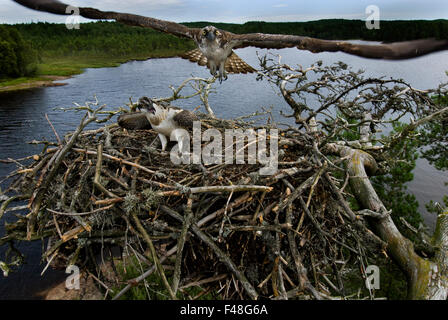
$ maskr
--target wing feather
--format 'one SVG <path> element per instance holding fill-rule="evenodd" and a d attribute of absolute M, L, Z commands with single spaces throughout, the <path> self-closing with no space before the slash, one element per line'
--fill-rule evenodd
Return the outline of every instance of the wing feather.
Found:
<path fill-rule="evenodd" d="M 140 112 L 135 112 L 133 113 L 128 113 L 120 115 L 117 122 L 118 122 L 119 126 L 126 129 L 135 130 L 151 129 L 152 127 L 145 115 L 144 113 Z"/>
<path fill-rule="evenodd" d="M 344 41 L 323 40 L 314 38 L 291 35 L 278 35 L 270 34 L 254 33 L 252 34 L 235 34 L 233 39 L 234 45 L 234 49 L 252 46 L 262 48 L 269 48 L 276 49 L 292 47 L 313 52 L 313 53 L 324 52 L 342 52 L 367 58 L 382 59 L 406 59 L 421 56 L 429 53 L 448 49 L 448 40 L 424 39 L 418 40 L 375 45 L 356 44 Z"/>
<path fill-rule="evenodd" d="M 102 11 L 94 8 L 84 7 L 79 7 L 80 16 L 90 19 L 105 20 L 114 20 L 128 25 L 146 27 L 177 36 L 194 39 L 198 34 L 200 30 L 199 28 L 192 28 L 173 22 L 133 14 L 108 11 Z M 57 0 L 13 0 L 16 2 L 31 9 L 62 15 L 70 15 L 72 12 L 65 12 L 68 5 Z"/>
<path fill-rule="evenodd" d="M 173 119 L 179 127 L 181 127 L 187 129 L 193 128 L 193 122 L 195 121 L 199 121 L 198 117 L 192 112 L 188 110 L 184 110 L 174 115 Z"/>
<path fill-rule="evenodd" d="M 245 73 L 243 74 L 255 72 L 256 70 L 239 57 L 236 53 L 232 51 L 232 52 L 227 59 L 225 65 L 225 69 L 227 73 Z M 209 67 L 207 62 L 207 57 L 205 57 L 199 49 L 195 49 L 185 53 L 181 55 L 182 58 L 187 59 L 192 62 L 197 63 L 201 66 L 205 66 Z"/>
<path fill-rule="evenodd" d="M 239 57 L 236 53 L 232 51 L 231 55 L 227 58 L 225 65 L 225 68 L 226 72 L 231 73 L 243 73 L 243 74 L 256 72 L 256 70 Z"/>
<path fill-rule="evenodd" d="M 180 56 L 182 58 L 187 59 L 192 62 L 197 63 L 199 64 L 197 65 L 203 66 L 207 65 L 207 57 L 204 55 L 202 53 L 200 49 L 195 49 L 185 53 Z"/>

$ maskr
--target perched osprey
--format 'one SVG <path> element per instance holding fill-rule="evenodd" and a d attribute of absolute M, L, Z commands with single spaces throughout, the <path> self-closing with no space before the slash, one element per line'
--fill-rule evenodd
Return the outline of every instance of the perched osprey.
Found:
<path fill-rule="evenodd" d="M 122 23 L 134 26 L 148 27 L 159 31 L 194 40 L 199 48 L 181 56 L 209 68 L 212 75 L 217 76 L 221 80 L 226 78 L 226 71 L 230 73 L 248 73 L 256 71 L 237 56 L 232 50 L 250 46 L 276 49 L 293 47 L 314 52 L 335 52 L 339 51 L 367 58 L 384 59 L 406 59 L 421 56 L 433 52 L 448 49 L 448 40 L 427 39 L 387 44 L 373 45 L 355 44 L 343 41 L 332 41 L 294 35 L 266 34 L 259 33 L 243 34 L 236 34 L 208 26 L 204 28 L 190 28 L 181 24 L 133 14 L 113 12 L 107 12 L 92 8 L 80 7 L 79 14 L 83 17 L 91 19 L 112 19 Z M 72 11 L 67 9 L 67 5 L 55 0 L 13 0 L 16 2 L 32 9 L 58 14 L 69 15 Z"/>
<path fill-rule="evenodd" d="M 156 103 L 148 97 L 143 97 L 138 100 L 137 108 L 142 111 L 121 115 L 118 119 L 118 124 L 122 127 L 129 129 L 147 129 L 150 127 L 158 133 L 162 146 L 162 151 L 165 151 L 168 141 L 172 135 L 179 145 L 179 150 L 182 154 L 184 151 L 184 139 L 189 138 L 185 136 L 185 131 L 177 130 L 175 129 L 183 129 L 188 130 L 193 128 L 193 121 L 199 121 L 199 119 L 193 112 L 172 106 L 164 107 Z"/>

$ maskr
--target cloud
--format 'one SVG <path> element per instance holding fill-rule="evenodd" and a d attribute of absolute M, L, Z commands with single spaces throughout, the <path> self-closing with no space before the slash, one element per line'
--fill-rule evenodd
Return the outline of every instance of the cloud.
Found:
<path fill-rule="evenodd" d="M 144 0 L 129 0 L 125 1 L 107 0 L 101 0 L 99 1 L 88 1 L 88 6 L 103 8 L 106 10 L 111 10 L 110 8 L 115 8 L 112 10 L 116 11 L 120 10 L 123 11 L 128 11 L 132 9 L 133 12 L 138 11 L 142 9 L 147 10 L 157 10 L 171 8 L 177 6 L 183 5 L 183 0 L 150 0 L 152 1 Z M 84 3 L 82 6 L 86 6 Z"/>
<path fill-rule="evenodd" d="M 73 6 L 86 7 L 92 7 L 107 11 L 116 11 L 132 13 L 163 18 L 168 19 L 170 14 L 185 10 L 186 2 L 190 0 L 129 0 L 125 1 L 107 0 L 61 0 L 64 2 Z M 18 4 L 11 0 L 1 0 L 0 11 L 0 23 L 11 23 L 38 22 L 42 21 L 60 23 L 65 23 L 66 17 L 43 12 L 34 11 Z M 80 22 L 86 22 L 92 20 L 81 18 Z"/>
<path fill-rule="evenodd" d="M 239 18 L 240 23 L 243 23 L 247 21 L 255 21 L 278 22 L 297 22 L 312 21 L 326 19 L 361 19 L 359 20 L 365 19 L 365 14 L 352 13 L 354 14 L 343 14 L 345 15 L 337 14 L 339 15 L 333 14 L 300 14 L 278 15 L 252 16 L 244 17 Z"/>
<path fill-rule="evenodd" d="M 195 21 L 205 21 L 240 23 L 257 20 L 272 21 L 306 21 L 331 18 L 360 19 L 366 19 L 365 11 L 366 5 L 371 4 L 371 0 L 317 0 L 311 2 L 303 0 L 262 0 L 252 1 L 230 0 L 125 0 L 120 1 L 114 0 L 62 0 L 74 6 L 85 6 L 96 7 L 102 10 L 128 12 L 161 19 L 180 22 Z M 431 19 L 446 18 L 448 14 L 448 7 L 445 0 L 406 0 L 406 5 L 404 0 L 376 0 L 376 4 L 381 8 L 381 19 Z M 0 0 L 0 23 L 14 23 L 43 21 L 63 23 L 67 17 L 33 11 L 17 4 L 11 0 Z M 81 19 L 82 22 L 91 20 Z"/>

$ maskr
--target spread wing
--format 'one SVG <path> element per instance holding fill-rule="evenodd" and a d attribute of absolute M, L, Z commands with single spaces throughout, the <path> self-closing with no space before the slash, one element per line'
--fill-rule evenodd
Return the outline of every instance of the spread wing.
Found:
<path fill-rule="evenodd" d="M 192 112 L 187 110 L 184 110 L 179 112 L 173 117 L 173 121 L 180 127 L 187 129 L 193 128 L 193 122 L 195 121 L 199 121 L 198 117 Z"/>
<path fill-rule="evenodd" d="M 225 69 L 227 73 L 245 73 L 243 74 L 255 72 L 256 70 L 239 57 L 236 53 L 232 51 L 231 55 L 227 59 L 225 65 Z M 206 66 L 209 68 L 207 57 L 203 55 L 200 49 L 195 49 L 185 53 L 181 55 L 182 58 L 187 59 L 192 62 L 198 63 L 198 65 L 202 66 Z"/>
<path fill-rule="evenodd" d="M 132 14 L 107 11 L 102 11 L 94 8 L 84 7 L 79 7 L 79 12 L 80 16 L 90 19 L 103 20 L 115 20 L 124 24 L 151 28 L 163 32 L 171 34 L 180 37 L 195 39 L 200 32 L 200 28 L 189 28 L 186 26 L 173 22 Z M 72 15 L 71 11 L 66 12 L 68 5 L 56 0 L 13 0 L 16 2 L 31 9 L 62 15 Z"/>
<path fill-rule="evenodd" d="M 310 51 L 314 53 L 323 52 L 342 52 L 367 58 L 384 59 L 406 59 L 421 56 L 429 53 L 448 49 L 448 40 L 426 39 L 375 45 L 355 44 L 344 41 L 338 41 L 324 40 L 301 36 L 254 33 L 252 34 L 235 34 L 233 38 L 234 45 L 234 49 L 252 46 L 262 48 L 271 48 L 275 49 L 295 47 L 299 49 Z"/>
<path fill-rule="evenodd" d="M 239 57 L 236 53 L 232 51 L 231 55 L 227 58 L 225 65 L 225 68 L 226 72 L 231 73 L 243 73 L 243 74 L 255 72 L 256 70 Z"/>
<path fill-rule="evenodd" d="M 135 112 L 133 113 L 128 113 L 120 115 L 117 122 L 118 122 L 119 126 L 125 128 L 125 129 L 136 130 L 151 129 L 152 127 L 148 120 L 147 119 L 144 113 L 140 112 Z"/>
<path fill-rule="evenodd" d="M 292 47 L 313 52 L 335 52 L 339 51 L 354 55 L 368 58 L 385 59 L 406 59 L 421 56 L 429 53 L 448 49 L 448 40 L 427 39 L 387 44 L 372 45 L 354 44 L 343 41 L 336 41 L 324 40 L 301 36 L 257 33 L 247 34 L 234 34 L 229 32 L 228 34 L 231 44 L 234 49 L 252 46 L 262 48 L 271 48 L 276 49 Z M 126 24 L 135 26 L 148 27 L 163 32 L 186 38 L 198 39 L 200 34 L 200 28 L 189 28 L 183 25 L 173 22 L 132 14 L 104 11 L 92 8 L 84 7 L 79 7 L 80 15 L 86 18 L 93 19 L 111 19 Z M 18 3 L 32 9 L 58 14 L 68 15 L 72 12 L 66 12 L 67 5 L 55 0 L 13 0 Z"/>
<path fill-rule="evenodd" d="M 202 54 L 201 50 L 199 49 L 194 49 L 185 53 L 180 56 L 182 58 L 187 59 L 192 62 L 198 63 L 198 65 L 202 66 L 206 66 L 206 64 L 208 68 L 208 61 L 206 56 Z"/>

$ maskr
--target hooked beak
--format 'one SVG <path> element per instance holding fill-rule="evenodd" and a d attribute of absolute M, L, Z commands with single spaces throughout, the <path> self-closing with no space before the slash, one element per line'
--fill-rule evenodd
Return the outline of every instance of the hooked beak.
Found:
<path fill-rule="evenodd" d="M 216 37 L 214 33 L 215 32 L 208 32 L 206 37 L 208 41 L 214 41 Z"/>
<path fill-rule="evenodd" d="M 154 102 L 146 97 L 142 97 L 144 98 L 140 98 L 137 105 L 137 109 L 142 112 L 147 112 L 153 114 L 157 113 L 156 112 L 156 110 L 154 106 Z"/>
<path fill-rule="evenodd" d="M 147 112 L 153 114 L 157 113 L 156 112 L 156 110 L 153 105 L 148 106 L 144 106 L 138 105 L 137 108 L 142 112 Z"/>

